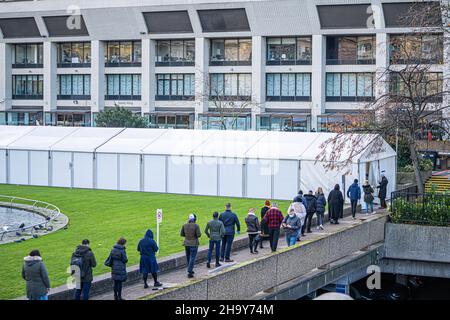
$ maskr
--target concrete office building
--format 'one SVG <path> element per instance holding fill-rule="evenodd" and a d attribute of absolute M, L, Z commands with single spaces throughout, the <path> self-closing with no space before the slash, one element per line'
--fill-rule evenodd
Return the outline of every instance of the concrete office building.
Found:
<path fill-rule="evenodd" d="M 392 47 L 389 42 L 406 32 L 414 32 L 397 18 L 411 6 L 411 2 L 400 0 L 281 0 L 272 1 L 252 0 L 196 0 L 192 1 L 174 0 L 43 0 L 28 1 L 0 0 L 0 124 L 79 126 L 94 126 L 96 115 L 101 109 L 122 106 L 147 116 L 151 127 L 219 129 L 222 123 L 219 119 L 228 117 L 230 126 L 240 130 L 326 131 L 333 123 L 343 121 L 342 116 L 364 107 L 388 89 L 375 83 L 376 74 L 390 65 Z M 421 35 L 421 59 L 432 66 L 433 76 L 439 79 L 443 77 L 444 70 L 442 45 L 433 34 Z M 213 101 L 233 101 L 235 107 L 229 109 L 219 108 Z"/>

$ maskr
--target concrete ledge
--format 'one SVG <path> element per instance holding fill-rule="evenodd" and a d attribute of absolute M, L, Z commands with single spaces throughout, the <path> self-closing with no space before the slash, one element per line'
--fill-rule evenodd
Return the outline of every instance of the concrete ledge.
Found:
<path fill-rule="evenodd" d="M 318 267 L 328 264 L 327 269 L 338 270 L 327 274 L 337 279 L 342 276 L 343 271 L 333 264 L 336 260 L 343 259 L 348 264 L 354 264 L 358 267 L 365 263 L 353 263 L 355 252 L 363 256 L 371 256 L 367 259 L 372 261 L 378 250 L 366 251 L 370 244 L 370 224 L 377 224 L 372 231 L 381 234 L 373 234 L 373 238 L 384 238 L 384 231 L 379 228 L 379 223 L 386 223 L 387 214 L 380 216 L 375 216 L 355 226 L 351 226 L 337 233 L 311 242 L 280 250 L 279 252 L 237 265 L 212 276 L 204 277 L 201 281 L 206 281 L 207 293 L 206 299 L 211 300 L 221 299 L 225 300 L 236 299 L 249 299 L 262 291 L 273 291 L 278 286 L 304 275 Z M 186 287 L 175 289 L 168 292 L 155 295 L 149 295 L 144 299 L 178 299 L 177 293 L 180 289 L 180 296 L 184 296 Z M 331 279 L 327 277 L 324 281 Z M 335 252 L 330 255 L 330 251 Z"/>
<path fill-rule="evenodd" d="M 388 223 L 386 225 L 385 258 L 422 261 L 445 263 L 450 263 L 450 227 L 441 227 L 414 225 Z"/>
<path fill-rule="evenodd" d="M 198 280 L 192 281 L 184 285 L 180 286 L 170 289 L 165 290 L 163 293 L 153 295 L 152 298 L 154 300 L 207 300 L 208 290 L 208 282 L 204 279 L 202 280 Z M 141 300 L 147 300 L 145 297 Z"/>
<path fill-rule="evenodd" d="M 387 259 L 383 259 L 380 261 L 380 265 L 382 272 L 396 274 L 401 274 L 418 276 L 429 277 L 446 278 L 450 278 L 450 264 L 448 263 L 431 262 L 407 260 Z"/>

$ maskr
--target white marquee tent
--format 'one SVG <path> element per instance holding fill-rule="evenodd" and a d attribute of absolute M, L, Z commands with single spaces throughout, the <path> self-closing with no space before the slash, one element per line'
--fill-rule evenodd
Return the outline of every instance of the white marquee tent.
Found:
<path fill-rule="evenodd" d="M 327 194 L 337 182 L 346 189 L 356 177 L 361 181 L 368 177 L 371 184 L 375 186 L 383 170 L 389 181 L 388 189 L 389 195 L 396 183 L 396 153 L 385 141 L 375 154 L 372 147 L 375 135 L 363 135 L 361 152 L 352 159 L 352 163 L 345 169 L 326 170 L 323 163 L 315 159 L 323 150 L 323 142 L 332 137 L 333 133 L 311 133 L 244 131 L 218 131 L 155 129 L 36 127 L 0 126 L 0 183 L 120 190 L 271 199 L 292 199 L 298 190 L 316 190 L 320 185 Z M 341 160 L 345 159 L 353 146 L 349 143 L 340 152 Z"/>

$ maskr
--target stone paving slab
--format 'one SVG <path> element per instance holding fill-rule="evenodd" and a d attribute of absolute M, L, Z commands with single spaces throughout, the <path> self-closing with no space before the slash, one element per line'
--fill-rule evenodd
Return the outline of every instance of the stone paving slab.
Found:
<path fill-rule="evenodd" d="M 212 277 L 223 270 L 223 268 L 215 272 L 211 269 L 206 269 L 206 262 L 196 263 L 194 270 L 195 272 L 195 278 L 191 279 L 187 279 L 187 272 L 185 268 L 173 270 L 159 275 L 158 280 L 163 283 L 169 283 L 170 287 L 189 284 L 198 282 L 198 285 L 202 285 L 201 279 Z M 301 243 L 305 243 L 325 237 L 330 236 L 336 233 L 360 224 L 365 220 L 378 215 L 357 214 L 355 221 L 351 216 L 340 220 L 340 225 L 325 224 L 325 230 L 317 230 L 315 226 L 312 229 L 313 233 L 309 234 L 302 238 Z M 264 249 L 259 249 L 259 254 L 250 254 L 249 249 L 242 249 L 233 253 L 231 258 L 236 262 L 231 264 L 221 263 L 226 267 L 234 266 L 237 264 L 249 261 L 261 256 L 266 256 L 271 253 L 268 240 L 263 242 Z M 152 290 L 152 287 L 144 290 L 143 281 L 138 283 L 124 284 L 122 295 L 125 300 L 134 300 L 159 292 Z M 95 296 L 90 299 L 97 300 L 109 300 L 113 299 L 113 291 Z M 284 236 L 280 238 L 278 248 L 282 249 L 287 247 Z"/>

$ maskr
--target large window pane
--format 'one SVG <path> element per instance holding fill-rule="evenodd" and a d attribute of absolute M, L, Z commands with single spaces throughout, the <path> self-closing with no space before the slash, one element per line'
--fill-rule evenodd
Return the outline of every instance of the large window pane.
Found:
<path fill-rule="evenodd" d="M 357 60 L 371 60 L 375 59 L 375 44 L 374 37 L 370 36 L 366 37 L 358 37 Z"/>
<path fill-rule="evenodd" d="M 132 94 L 132 76 L 130 75 L 121 75 L 120 78 L 120 95 L 129 96 L 133 95 Z"/>
<path fill-rule="evenodd" d="M 251 86 L 252 88 L 251 74 L 240 74 L 239 77 L 239 95 L 242 96 L 251 96 L 251 91 L 252 93 Z"/>
<path fill-rule="evenodd" d="M 225 61 L 237 61 L 239 60 L 238 55 L 239 48 L 237 39 L 229 39 L 225 40 Z"/>
<path fill-rule="evenodd" d="M 183 47 L 183 41 L 171 41 L 171 49 L 170 53 L 171 59 L 173 61 L 179 62 L 177 61 L 183 61 L 184 48 Z"/>
<path fill-rule="evenodd" d="M 297 60 L 302 61 L 310 61 L 312 58 L 312 42 L 311 38 L 298 38 L 297 41 Z"/>
<path fill-rule="evenodd" d="M 91 87 L 90 75 L 85 75 L 84 78 L 84 94 L 86 95 L 90 95 L 90 85 Z"/>
<path fill-rule="evenodd" d="M 120 63 L 131 63 L 132 61 L 132 42 L 121 42 L 120 45 Z"/>
<path fill-rule="evenodd" d="M 242 61 L 251 61 L 252 51 L 252 40 L 250 39 L 240 39 L 239 42 L 239 60 Z"/>
<path fill-rule="evenodd" d="M 83 43 L 72 43 L 72 52 L 71 63 L 82 63 L 83 61 L 84 50 L 84 46 Z"/>
<path fill-rule="evenodd" d="M 268 45 L 267 54 L 267 60 L 270 61 L 276 61 L 280 60 L 281 56 L 282 49 L 281 46 L 281 38 L 270 38 L 268 39 L 267 40 L 267 47 Z"/>
<path fill-rule="evenodd" d="M 211 45 L 211 61 L 223 61 L 225 58 L 225 44 L 224 40 L 212 40 Z"/>
<path fill-rule="evenodd" d="M 110 63 L 119 63 L 120 61 L 120 46 L 119 42 L 108 42 L 107 47 L 107 61 Z"/>
<path fill-rule="evenodd" d="M 338 55 L 340 60 L 345 60 L 351 62 L 356 60 L 357 54 L 357 38 L 355 37 L 343 37 L 339 39 L 338 50 Z"/>
<path fill-rule="evenodd" d="M 26 45 L 15 45 L 15 63 L 18 64 L 24 64 L 28 63 L 26 52 Z"/>
<path fill-rule="evenodd" d="M 83 84 L 84 86 L 83 76 L 81 75 L 73 75 L 72 82 L 73 82 L 72 86 L 73 90 L 73 95 L 83 95 Z"/>
<path fill-rule="evenodd" d="M 157 44 L 157 62 L 168 62 L 170 59 L 170 41 L 158 41 Z"/>
<path fill-rule="evenodd" d="M 141 75 L 133 75 L 133 92 L 133 96 L 140 96 L 141 94 Z"/>
<path fill-rule="evenodd" d="M 187 40 L 184 42 L 185 46 L 185 54 L 184 56 L 186 61 L 193 62 L 195 59 L 195 40 Z"/>
<path fill-rule="evenodd" d="M 89 42 L 85 42 L 84 45 L 84 55 L 83 62 L 86 63 L 91 63 L 91 43 Z"/>
<path fill-rule="evenodd" d="M 282 45 L 281 60 L 286 60 L 291 61 L 295 60 L 296 56 L 296 39 L 294 38 L 283 38 L 282 41 Z"/>
<path fill-rule="evenodd" d="M 133 42 L 133 63 L 139 63 L 141 62 L 142 50 L 141 42 L 140 41 L 137 41 Z"/>

